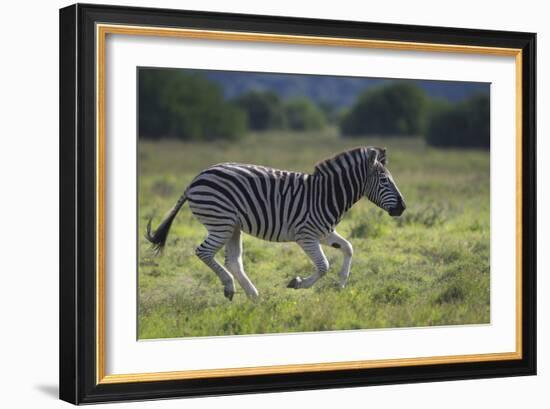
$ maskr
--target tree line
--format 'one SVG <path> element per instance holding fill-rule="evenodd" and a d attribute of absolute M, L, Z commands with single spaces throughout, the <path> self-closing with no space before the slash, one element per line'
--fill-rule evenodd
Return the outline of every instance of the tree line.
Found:
<path fill-rule="evenodd" d="M 425 137 L 428 144 L 440 147 L 466 147 L 489 148 L 490 120 L 489 96 L 476 94 L 456 104 L 427 96 L 423 90 L 412 82 L 399 81 L 370 88 L 363 92 L 351 107 L 343 111 L 328 103 L 318 104 L 305 97 L 297 97 L 283 100 L 273 91 L 249 91 L 229 100 L 224 97 L 223 90 L 217 83 L 210 81 L 200 74 L 178 70 L 164 70 L 147 69 L 139 71 L 139 131 L 141 137 L 153 139 L 168 138 L 191 140 L 237 139 L 249 131 L 262 132 L 272 130 L 317 131 L 328 125 L 339 127 L 341 137 L 350 138 L 369 135 L 381 137 Z"/>

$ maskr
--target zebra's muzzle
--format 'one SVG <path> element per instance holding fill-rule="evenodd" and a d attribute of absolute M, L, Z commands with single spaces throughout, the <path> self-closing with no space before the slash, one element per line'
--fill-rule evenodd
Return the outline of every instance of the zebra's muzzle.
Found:
<path fill-rule="evenodd" d="M 401 201 L 395 206 L 396 207 L 390 208 L 388 212 L 390 216 L 394 217 L 401 216 L 401 215 L 404 211 L 406 208 L 405 202 Z"/>

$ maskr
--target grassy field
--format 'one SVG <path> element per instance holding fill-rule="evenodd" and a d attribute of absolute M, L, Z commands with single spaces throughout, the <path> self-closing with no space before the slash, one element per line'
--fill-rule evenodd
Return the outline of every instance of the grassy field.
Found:
<path fill-rule="evenodd" d="M 306 276 L 313 272 L 311 263 L 295 243 L 271 243 L 244 235 L 244 268 L 260 293 L 258 302 L 249 301 L 239 286 L 232 302 L 227 300 L 217 277 L 194 254 L 195 247 L 204 239 L 206 231 L 185 205 L 175 219 L 163 257 L 154 257 L 142 234 L 139 239 L 139 339 L 178 337 L 445 325 L 488 323 L 490 318 L 489 251 L 489 153 L 484 151 L 440 150 L 428 148 L 420 139 L 341 139 L 328 130 L 323 135 L 283 134 L 252 135 L 247 139 L 236 143 L 162 142 L 141 142 L 139 150 L 139 231 L 144 232 L 148 218 L 154 217 L 153 226 L 157 225 L 197 173 L 211 164 L 226 161 L 253 163 L 311 173 L 316 162 L 337 152 L 359 145 L 379 145 L 388 147 L 389 168 L 407 203 L 407 211 L 399 218 L 392 218 L 365 199 L 356 204 L 338 226 L 338 232 L 354 245 L 354 259 L 348 286 L 342 290 L 336 285 L 342 257 L 338 250 L 324 247 L 332 269 L 312 288 L 307 290 L 286 289 L 286 285 L 295 275 Z"/>

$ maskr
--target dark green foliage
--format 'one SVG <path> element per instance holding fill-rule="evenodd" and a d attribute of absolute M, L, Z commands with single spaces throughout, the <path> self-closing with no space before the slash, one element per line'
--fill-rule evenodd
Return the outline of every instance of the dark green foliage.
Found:
<path fill-rule="evenodd" d="M 318 104 L 320 109 L 323 113 L 325 117 L 327 123 L 334 125 L 337 125 L 341 118 L 342 110 L 338 106 L 333 103 L 327 101 L 323 101 Z"/>
<path fill-rule="evenodd" d="M 399 284 L 393 283 L 389 283 L 384 287 L 373 294 L 373 300 L 375 303 L 396 304 L 401 304 L 407 300 L 411 295 L 409 290 L 405 287 Z"/>
<path fill-rule="evenodd" d="M 447 303 L 453 303 L 460 302 L 464 300 L 465 296 L 463 288 L 456 285 L 452 285 L 446 289 L 437 297 L 436 302 L 440 304 Z"/>
<path fill-rule="evenodd" d="M 294 98 L 285 103 L 281 100 L 279 96 L 273 92 L 250 91 L 241 95 L 234 100 L 235 104 L 246 112 L 248 117 L 248 126 L 250 130 L 261 131 L 287 129 L 299 131 L 319 130 L 323 128 L 325 124 L 325 116 L 319 107 L 306 98 Z"/>
<path fill-rule="evenodd" d="M 266 92 L 250 91 L 241 95 L 234 100 L 234 103 L 244 111 L 246 112 L 248 119 L 248 126 L 251 130 L 262 131 L 270 129 L 281 129 L 285 127 L 286 123 L 284 108 L 281 100 L 278 95 L 270 91 Z"/>
<path fill-rule="evenodd" d="M 139 70 L 139 127 L 140 137 L 155 139 L 167 137 L 188 140 L 236 139 L 244 134 L 246 126 L 246 117 L 244 112 L 235 106 L 224 101 L 222 90 L 219 86 L 209 81 L 199 74 L 195 73 L 187 73 L 179 70 L 153 69 Z"/>
<path fill-rule="evenodd" d="M 427 99 L 423 90 L 411 83 L 396 82 L 388 85 L 380 86 L 366 91 L 362 93 L 353 107 L 344 116 L 341 122 L 340 127 L 343 136 L 354 137 L 362 135 L 397 136 L 415 136 L 421 133 L 423 129 L 427 110 Z"/>
<path fill-rule="evenodd" d="M 295 131 L 300 131 L 321 130 L 325 125 L 325 117 L 322 111 L 316 105 L 306 98 L 295 98 L 288 101 L 285 105 L 285 110 L 288 128 Z"/>
<path fill-rule="evenodd" d="M 449 106 L 434 114 L 429 124 L 426 137 L 429 145 L 440 147 L 458 147 L 489 148 L 490 144 L 490 104 L 489 97 L 485 95 L 479 95 L 470 98 L 458 104 Z"/>

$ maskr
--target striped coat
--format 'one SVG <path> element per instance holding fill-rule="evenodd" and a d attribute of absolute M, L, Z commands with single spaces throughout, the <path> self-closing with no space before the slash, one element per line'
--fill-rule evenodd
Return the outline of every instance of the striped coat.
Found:
<path fill-rule="evenodd" d="M 234 293 L 233 276 L 237 279 L 249 297 L 254 298 L 259 294 L 245 273 L 242 264 L 242 246 L 240 238 L 241 231 L 264 240 L 279 242 L 296 241 L 311 259 L 316 267 L 315 273 L 304 279 L 296 277 L 288 285 L 293 288 L 309 288 L 328 270 L 328 262 L 321 248 L 322 243 L 341 249 L 344 255 L 344 265 L 340 275 L 340 282 L 343 288 L 348 280 L 351 263 L 352 245 L 336 233 L 335 228 L 347 211 L 365 195 L 373 202 L 393 215 L 400 215 L 405 207 L 403 198 L 386 167 L 386 155 L 384 149 L 372 147 L 359 147 L 334 156 L 317 164 L 312 174 L 289 171 L 254 165 L 234 163 L 221 163 L 206 169 L 197 175 L 153 235 L 149 221 L 147 237 L 159 250 L 164 246 L 170 225 L 181 207 L 187 201 L 193 214 L 208 229 L 208 236 L 195 252 L 221 279 L 225 294 L 230 300 Z M 225 267 L 216 261 L 214 255 L 226 245 L 226 258 Z"/>

